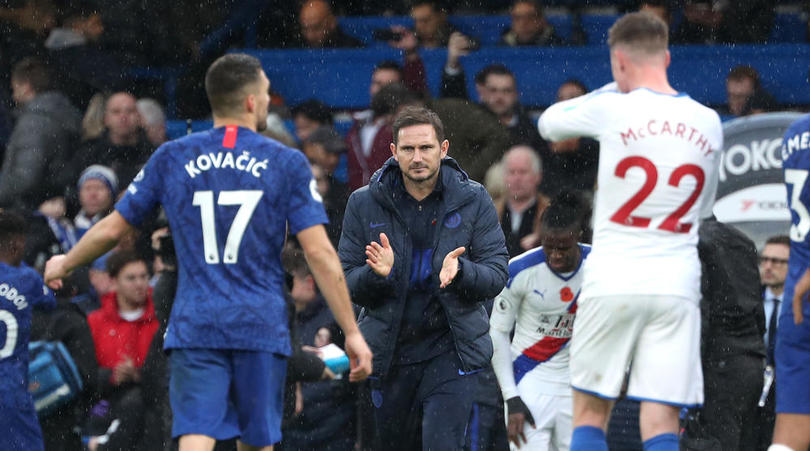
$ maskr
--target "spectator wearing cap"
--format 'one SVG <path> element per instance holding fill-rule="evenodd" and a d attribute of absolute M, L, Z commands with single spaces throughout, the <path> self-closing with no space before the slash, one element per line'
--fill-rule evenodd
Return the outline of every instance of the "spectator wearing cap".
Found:
<path fill-rule="evenodd" d="M 326 227 L 328 235 L 336 247 L 340 237 L 345 209 L 349 193 L 348 186 L 335 178 L 335 172 L 342 156 L 346 153 L 347 147 L 342 137 L 330 127 L 323 126 L 314 130 L 303 143 L 303 152 L 314 166 L 320 169 L 324 179 L 317 182 L 326 182 L 327 189 L 323 197 L 323 203 L 330 223 Z M 319 172 L 317 168 L 314 172 L 317 176 Z"/>
<path fill-rule="evenodd" d="M 74 226 L 80 238 L 88 229 L 112 211 L 114 200 L 118 192 L 118 183 L 116 175 L 111 168 L 100 165 L 92 165 L 82 172 L 78 182 L 79 202 L 81 209 L 74 219 Z"/>

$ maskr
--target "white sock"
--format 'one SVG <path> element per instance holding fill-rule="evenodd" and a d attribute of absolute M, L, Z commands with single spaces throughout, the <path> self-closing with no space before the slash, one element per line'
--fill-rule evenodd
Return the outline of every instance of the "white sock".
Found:
<path fill-rule="evenodd" d="M 769 451 L 794 451 L 793 449 L 785 445 L 779 444 L 773 444 L 766 450 Z"/>

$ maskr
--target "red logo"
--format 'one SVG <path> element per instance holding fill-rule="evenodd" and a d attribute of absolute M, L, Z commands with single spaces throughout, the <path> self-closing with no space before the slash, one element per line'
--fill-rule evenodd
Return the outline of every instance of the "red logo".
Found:
<path fill-rule="evenodd" d="M 564 302 L 569 302 L 573 300 L 574 298 L 574 294 L 570 288 L 570 287 L 566 286 L 560 290 L 560 299 Z"/>

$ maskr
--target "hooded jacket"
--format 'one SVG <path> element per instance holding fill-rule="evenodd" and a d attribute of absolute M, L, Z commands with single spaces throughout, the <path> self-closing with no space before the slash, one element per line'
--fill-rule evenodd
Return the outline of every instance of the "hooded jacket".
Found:
<path fill-rule="evenodd" d="M 0 175 L 0 207 L 15 207 L 30 211 L 37 209 L 42 202 L 52 197 L 63 194 L 66 186 L 75 182 L 68 164 L 73 156 L 73 148 L 79 141 L 81 122 L 81 114 L 64 95 L 55 91 L 49 91 L 36 96 L 22 107 L 19 117 L 8 142 Z"/>
<path fill-rule="evenodd" d="M 444 158 L 441 163 L 440 175 L 443 186 L 442 205 L 437 216 L 440 227 L 434 238 L 431 277 L 437 280 L 445 255 L 463 245 L 467 250 L 459 258 L 461 272 L 447 288 L 439 290 L 438 299 L 447 317 L 456 352 L 466 373 L 488 367 L 492 353 L 492 344 L 488 334 L 488 316 L 482 304 L 497 295 L 506 285 L 508 256 L 503 235 L 492 200 L 482 185 L 470 179 L 453 158 Z M 369 184 L 353 193 L 348 202 L 339 248 L 339 253 L 353 302 L 363 307 L 359 320 L 360 328 L 374 354 L 373 366 L 375 376 L 385 376 L 392 362 L 406 303 L 412 258 L 412 245 L 405 223 L 393 201 L 392 177 L 402 177 L 398 163 L 391 157 L 372 177 Z M 381 232 L 387 235 L 395 254 L 393 271 L 387 278 L 380 277 L 366 264 L 365 245 L 378 240 Z"/>

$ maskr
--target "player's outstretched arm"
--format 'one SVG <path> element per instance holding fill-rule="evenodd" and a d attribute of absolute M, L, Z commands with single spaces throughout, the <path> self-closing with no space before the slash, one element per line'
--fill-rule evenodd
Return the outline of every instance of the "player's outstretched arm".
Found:
<path fill-rule="evenodd" d="M 794 296 L 792 301 L 792 305 L 794 317 L 794 324 L 801 324 L 803 321 L 803 303 L 810 289 L 810 268 L 808 268 L 797 282 L 794 289 Z"/>
<path fill-rule="evenodd" d="M 62 279 L 68 275 L 76 268 L 91 262 L 113 248 L 123 236 L 134 229 L 119 212 L 114 211 L 106 217 L 89 229 L 77 244 L 65 255 L 58 255 L 51 258 L 46 264 L 44 279 L 45 283 L 54 290 L 62 287 Z"/>
<path fill-rule="evenodd" d="M 350 381 L 355 382 L 365 379 L 372 372 L 372 354 L 358 328 L 351 305 L 349 294 L 343 272 L 337 254 L 328 238 L 323 225 L 316 225 L 300 231 L 297 235 L 312 273 L 336 320 L 346 336 L 345 345 L 345 350 L 350 359 L 351 368 Z"/>

